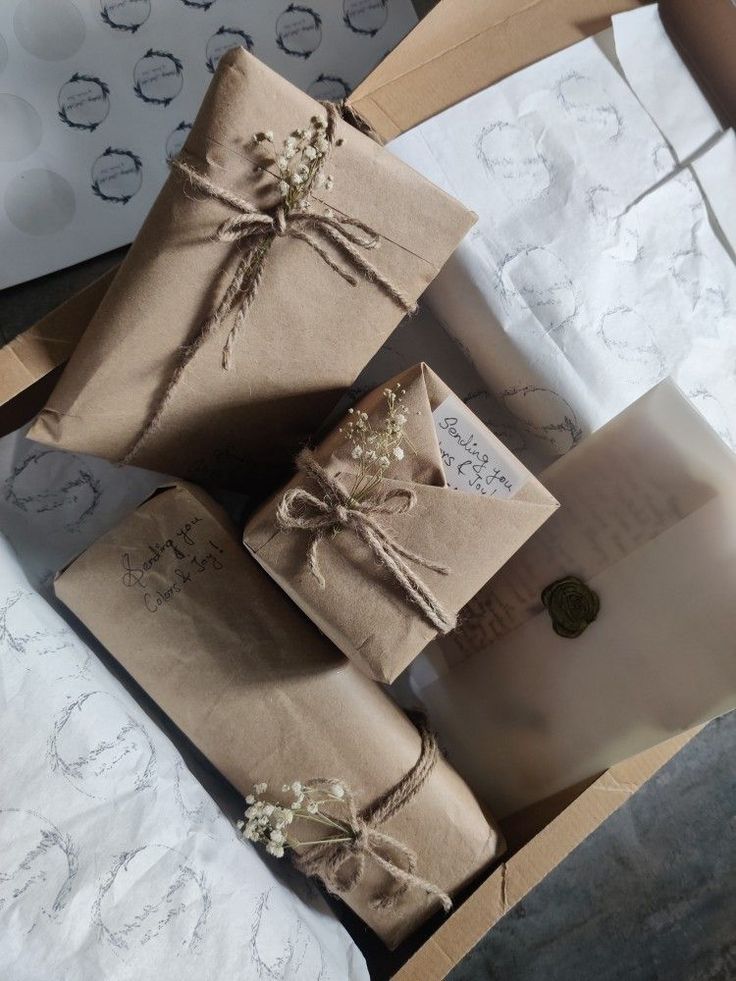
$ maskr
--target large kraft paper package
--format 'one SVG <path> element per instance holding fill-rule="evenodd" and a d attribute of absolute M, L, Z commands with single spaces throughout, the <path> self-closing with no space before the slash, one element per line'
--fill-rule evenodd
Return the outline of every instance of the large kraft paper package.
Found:
<path fill-rule="evenodd" d="M 404 391 L 403 404 L 407 418 L 402 459 L 392 461 L 374 497 L 396 502 L 396 507 L 369 517 L 399 545 L 414 555 L 402 565 L 426 589 L 433 605 L 429 618 L 391 573 L 391 560 L 402 561 L 389 546 L 390 558 L 382 563 L 355 526 L 356 512 L 327 530 L 284 526 L 279 517 L 284 500 L 296 493 L 293 524 L 322 525 L 322 501 L 335 498 L 301 467 L 289 483 L 263 504 L 247 523 L 243 540 L 259 562 L 320 629 L 367 675 L 386 684 L 393 681 L 434 637 L 450 631 L 461 609 L 559 507 L 555 499 L 425 363 L 406 370 L 362 398 L 314 451 L 314 459 L 344 491 L 350 512 L 350 491 L 359 467 L 345 433 L 347 421 L 364 412 L 373 429 L 382 427 L 386 410 L 385 390 Z M 317 555 L 321 582 L 311 571 L 308 557 L 314 534 L 321 532 Z M 419 559 L 445 566 L 442 572 L 424 565 Z M 416 503 L 410 508 L 400 507 L 410 494 Z M 435 622 L 438 609 L 446 619 Z"/>
<path fill-rule="evenodd" d="M 73 562 L 56 580 L 55 592 L 212 763 L 245 796 L 262 780 L 279 792 L 283 784 L 315 778 L 338 778 L 352 789 L 359 808 L 370 805 L 409 772 L 421 754 L 418 730 L 389 698 L 339 653 L 285 596 L 244 549 L 228 519 L 203 492 L 180 484 L 157 494 Z M 380 828 L 417 852 L 417 874 L 452 895 L 467 884 L 500 853 L 503 843 L 463 781 L 441 757 L 421 791 Z M 363 879 L 343 898 L 391 948 L 398 944 L 440 907 L 422 889 L 410 888 L 392 909 L 373 909 L 372 900 L 385 884 L 385 874 L 368 858 Z"/>
<path fill-rule="evenodd" d="M 166 404 L 158 427 L 127 461 L 166 473 L 237 487 L 254 483 L 247 467 L 256 463 L 261 477 L 279 468 L 319 424 L 406 313 L 405 307 L 330 239 L 324 228 L 308 230 L 329 258 L 357 281 L 352 286 L 313 248 L 294 234 L 276 236 L 263 265 L 263 274 L 233 345 L 231 370 L 223 369 L 223 348 L 238 311 L 233 310 L 196 353 Z M 123 461 L 159 405 L 180 357 L 224 298 L 249 241 L 221 241 L 217 230 L 243 212 L 196 185 L 175 167 L 30 435 L 40 442 Z M 345 121 L 337 121 L 337 141 L 327 160 L 325 174 L 334 178 L 332 190 L 314 190 L 309 202 L 312 212 L 360 222 L 378 235 L 378 248 L 352 247 L 413 305 L 473 223 L 476 216 Z M 272 131 L 276 148 L 294 130 L 310 126 L 312 115 L 326 120 L 326 110 L 239 47 L 223 56 L 179 160 L 217 187 L 245 201 L 259 212 L 273 216 L 280 200 L 278 172 L 252 137 L 255 131 Z M 367 238 L 361 227 L 345 226 L 346 232 Z"/>

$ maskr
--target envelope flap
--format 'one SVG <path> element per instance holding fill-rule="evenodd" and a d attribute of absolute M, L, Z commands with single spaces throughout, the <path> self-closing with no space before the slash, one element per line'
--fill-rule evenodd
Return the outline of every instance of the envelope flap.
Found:
<path fill-rule="evenodd" d="M 422 530 L 412 532 L 412 539 L 419 544 L 417 535 L 426 533 L 427 545 L 437 541 L 454 548 L 444 557 L 450 566 L 460 554 L 462 548 L 469 557 L 469 564 L 476 566 L 475 552 L 484 553 L 491 551 L 508 554 L 503 561 L 516 551 L 559 506 L 549 494 L 535 495 L 529 499 L 492 497 L 440 487 L 398 480 L 384 479 L 383 488 L 387 494 L 400 489 L 412 490 L 416 497 L 417 520 L 405 521 L 398 518 L 391 523 L 398 529 L 399 523 L 415 525 Z M 426 512 L 427 520 L 423 522 L 419 516 Z"/>
<path fill-rule="evenodd" d="M 494 451 L 500 460 L 513 465 L 513 469 L 523 481 L 513 500 L 534 503 L 551 504 L 556 507 L 556 502 L 552 495 L 494 434 L 476 417 L 472 410 L 465 406 L 466 414 L 475 421 L 479 429 L 483 431 L 495 447 Z M 454 396 L 453 392 L 429 366 L 423 365 L 423 372 L 431 413 L 439 408 L 449 397 Z M 441 461 L 441 455 L 436 428 L 433 421 L 432 430 Z"/>

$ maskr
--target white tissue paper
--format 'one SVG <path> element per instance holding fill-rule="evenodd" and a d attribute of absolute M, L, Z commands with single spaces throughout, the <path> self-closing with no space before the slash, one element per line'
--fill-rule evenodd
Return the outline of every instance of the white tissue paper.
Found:
<path fill-rule="evenodd" d="M 692 166 L 706 198 L 712 208 L 719 227 L 730 250 L 732 257 L 736 255 L 736 135 L 733 130 L 726 130 L 712 146 L 693 159 Z"/>
<path fill-rule="evenodd" d="M 16 435 L 0 441 L 0 474 L 5 477 L 0 520 L 0 863 L 0 965 L 7 981 L 74 981 L 151 978 L 176 981 L 210 978 L 357 981 L 369 978 L 361 954 L 308 881 L 289 869 L 269 862 L 238 838 L 232 824 L 199 784 L 172 743 L 91 650 L 33 587 L 50 562 L 69 558 L 144 498 L 156 477 L 129 470 L 116 470 L 97 460 L 43 450 Z M 10 536 L 32 573 L 27 577 L 6 536 Z"/>
<path fill-rule="evenodd" d="M 460 344 L 503 407 L 514 415 L 526 446 L 553 459 L 571 448 L 663 378 L 671 374 L 727 442 L 736 446 L 736 265 L 710 215 L 727 214 L 735 173 L 701 161 L 697 166 L 708 173 L 699 186 L 688 166 L 680 170 L 667 140 L 605 53 L 609 38 L 587 39 L 527 68 L 460 103 L 391 142 L 391 150 L 475 210 L 480 220 L 427 292 L 429 306 Z M 709 116 L 696 143 L 713 131 Z M 620 15 L 619 34 L 629 15 Z M 688 72 L 679 60 L 679 75 Z M 672 46 L 664 35 L 657 42 Z"/>
<path fill-rule="evenodd" d="M 638 9 L 614 16 L 612 20 L 616 53 L 628 83 L 669 142 L 679 160 L 683 161 L 704 146 L 721 129 L 718 119 L 669 38 L 662 23 L 657 4 L 647 4 Z"/>

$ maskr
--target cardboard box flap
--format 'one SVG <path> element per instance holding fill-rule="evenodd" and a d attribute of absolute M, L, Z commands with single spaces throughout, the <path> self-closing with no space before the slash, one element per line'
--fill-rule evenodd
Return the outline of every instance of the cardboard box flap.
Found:
<path fill-rule="evenodd" d="M 0 405 L 9 401 L 29 386 L 68 359 L 107 290 L 116 271 L 114 267 L 80 292 L 74 295 L 0 349 Z"/>
<path fill-rule="evenodd" d="M 501 918 L 508 912 L 551 872 L 600 825 L 623 804 L 703 728 L 699 726 L 611 767 L 527 845 L 502 864 L 432 936 L 395 976 L 394 981 L 441 981 Z"/>
<path fill-rule="evenodd" d="M 442 0 L 352 94 L 349 104 L 384 140 L 388 140 L 499 80 L 608 26 L 612 15 L 639 6 L 638 0 L 497 0 L 493 3 L 480 3 L 476 0 Z"/>

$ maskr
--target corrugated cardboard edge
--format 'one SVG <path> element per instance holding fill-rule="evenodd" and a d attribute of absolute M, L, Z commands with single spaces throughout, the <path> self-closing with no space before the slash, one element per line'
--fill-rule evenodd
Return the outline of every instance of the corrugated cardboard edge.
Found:
<path fill-rule="evenodd" d="M 598 827 L 635 793 L 665 764 L 701 731 L 702 725 L 668 740 L 609 769 L 528 844 L 500 866 L 432 936 L 394 977 L 394 981 L 441 981 L 498 921 L 538 884 Z"/>
<path fill-rule="evenodd" d="M 353 92 L 348 101 L 351 107 L 386 141 L 499 80 L 529 65 L 609 26 L 611 15 L 641 6 L 641 0 L 494 0 L 493 4 L 469 0 L 442 0 Z"/>
<path fill-rule="evenodd" d="M 38 380 L 67 361 L 107 290 L 115 273 L 114 268 L 56 308 L 35 324 L 0 349 L 0 405 L 4 405 Z"/>

